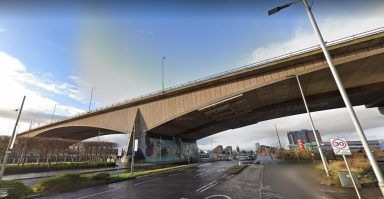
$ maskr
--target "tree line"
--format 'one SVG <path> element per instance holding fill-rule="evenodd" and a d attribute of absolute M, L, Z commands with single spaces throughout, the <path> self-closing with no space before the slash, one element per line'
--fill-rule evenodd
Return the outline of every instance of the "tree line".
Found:
<path fill-rule="evenodd" d="M 72 163 L 81 162 L 101 162 L 112 161 L 116 157 L 118 144 L 116 143 L 100 141 L 83 141 L 66 139 L 56 138 L 26 137 L 17 137 L 8 162 L 10 164 L 19 164 L 23 165 L 27 163 L 47 164 L 68 162 Z M 10 139 L 10 136 L 0 136 L 0 160 L 2 160 Z"/>

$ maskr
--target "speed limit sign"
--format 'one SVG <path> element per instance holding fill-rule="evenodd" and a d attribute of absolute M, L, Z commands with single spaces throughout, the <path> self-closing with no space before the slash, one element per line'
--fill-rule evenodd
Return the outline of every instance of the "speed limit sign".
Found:
<path fill-rule="evenodd" d="M 337 155 L 351 155 L 351 151 L 350 150 L 347 142 L 345 138 L 331 138 L 330 141 L 332 148 L 336 156 Z"/>

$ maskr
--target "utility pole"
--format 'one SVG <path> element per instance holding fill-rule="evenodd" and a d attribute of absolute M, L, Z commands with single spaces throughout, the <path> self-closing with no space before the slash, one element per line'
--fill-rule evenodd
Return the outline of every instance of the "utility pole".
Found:
<path fill-rule="evenodd" d="M 305 108 L 309 118 L 312 129 L 319 153 L 325 170 L 326 175 L 329 176 L 329 171 L 327 162 L 326 158 L 323 153 L 321 146 L 320 140 L 316 132 L 316 128 L 315 128 L 313 120 L 310 112 L 308 106 L 306 98 L 303 91 L 302 86 L 300 81 L 299 76 L 295 75 L 296 80 L 300 91 Z"/>
<path fill-rule="evenodd" d="M 16 138 L 16 131 L 17 127 L 20 117 L 24 104 L 26 96 L 24 96 L 22 102 L 21 106 L 19 110 L 18 116 L 16 120 L 12 135 L 11 139 L 9 141 L 6 152 L 5 153 L 3 161 L 0 172 L 0 180 L 1 182 L 5 171 L 5 170 L 8 158 L 12 151 Z"/>
<path fill-rule="evenodd" d="M 279 133 L 276 125 L 275 123 L 275 128 L 278 140 L 280 148 L 281 150 L 282 147 L 281 142 L 279 137 Z"/>
<path fill-rule="evenodd" d="M 275 125 L 275 128 L 278 140 L 279 144 L 279 148 L 280 146 L 279 150 L 281 153 L 284 160 L 285 160 L 284 153 L 285 152 L 281 150 L 283 149 L 281 143 L 279 136 L 279 134 L 276 123 Z"/>
<path fill-rule="evenodd" d="M 368 158 L 371 165 L 378 181 L 379 187 L 384 196 L 384 181 L 382 173 L 376 159 L 370 149 L 365 135 L 348 96 L 340 77 L 338 72 L 334 64 L 331 56 L 324 42 L 323 38 L 310 8 L 306 0 L 302 0 L 315 33 L 318 36 L 319 42 L 325 56 L 327 62 L 330 68 L 340 93 L 346 106 L 357 133 L 363 146 Z"/>
<path fill-rule="evenodd" d="M 384 196 L 384 179 L 382 173 L 378 164 L 375 157 L 370 149 L 365 135 L 351 103 L 347 93 L 336 68 L 334 64 L 331 56 L 326 46 L 323 38 L 315 19 L 311 10 L 311 8 L 308 4 L 306 0 L 300 0 L 304 5 L 313 29 L 319 40 L 319 43 L 332 74 L 347 109 L 356 131 L 362 144 L 371 165 L 377 179 L 379 187 Z M 275 8 L 268 11 L 268 16 L 276 13 L 283 9 L 288 7 L 298 2 L 298 1 L 286 4 Z"/>
<path fill-rule="evenodd" d="M 91 90 L 90 100 L 89 104 L 89 108 L 88 112 L 90 112 L 91 108 L 92 98 L 93 98 L 93 94 L 95 87 L 92 87 Z"/>
<path fill-rule="evenodd" d="M 162 57 L 162 91 L 164 94 L 164 88 L 165 90 L 164 85 L 164 62 L 166 58 L 167 57 Z"/>

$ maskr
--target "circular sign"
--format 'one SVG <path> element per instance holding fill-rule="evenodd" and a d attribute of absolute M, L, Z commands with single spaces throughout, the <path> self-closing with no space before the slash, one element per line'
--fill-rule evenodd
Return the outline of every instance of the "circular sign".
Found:
<path fill-rule="evenodd" d="M 347 145 L 346 141 L 342 139 L 337 139 L 337 138 L 333 140 L 331 144 L 333 147 L 339 149 L 343 149 L 347 147 Z"/>

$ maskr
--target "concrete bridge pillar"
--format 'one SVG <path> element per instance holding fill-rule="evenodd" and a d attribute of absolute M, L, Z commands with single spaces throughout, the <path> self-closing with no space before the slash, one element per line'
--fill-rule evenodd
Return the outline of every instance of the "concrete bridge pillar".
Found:
<path fill-rule="evenodd" d="M 378 107 L 379 112 L 383 115 L 384 115 L 384 106 L 380 107 Z"/>

